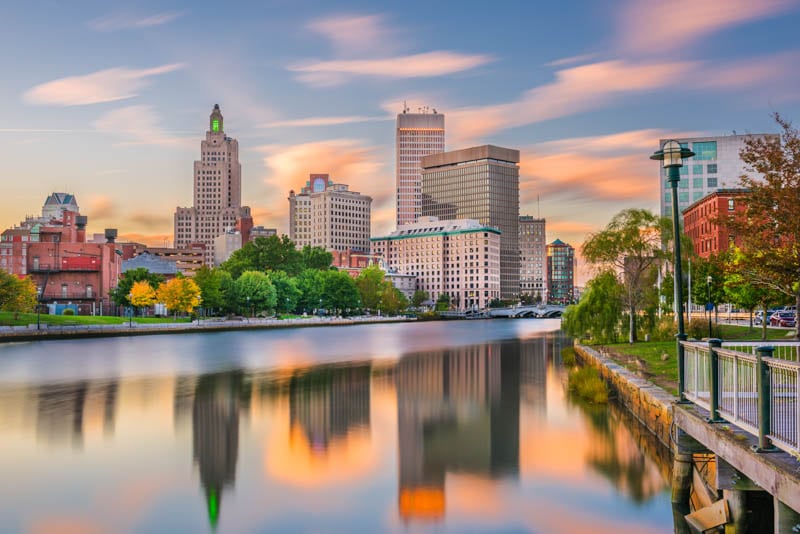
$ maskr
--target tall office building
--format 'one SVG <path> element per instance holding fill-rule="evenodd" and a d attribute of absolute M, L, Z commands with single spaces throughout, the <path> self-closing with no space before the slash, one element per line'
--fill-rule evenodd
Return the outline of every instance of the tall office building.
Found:
<path fill-rule="evenodd" d="M 558 239 L 546 246 L 547 262 L 547 303 L 566 305 L 571 303 L 574 299 L 575 252 L 574 248 Z"/>
<path fill-rule="evenodd" d="M 501 230 L 500 247 L 500 298 L 507 299 L 518 297 L 520 290 L 519 211 L 519 151 L 490 145 L 484 145 L 423 157 L 422 162 L 422 216 L 437 216 L 440 220 L 471 219 Z"/>
<path fill-rule="evenodd" d="M 189 208 L 177 207 L 174 218 L 174 247 L 183 248 L 193 243 L 202 243 L 206 245 L 205 260 L 207 265 L 215 265 L 215 238 L 233 228 L 243 219 L 251 219 L 250 207 L 241 205 L 241 166 L 239 162 L 238 141 L 225 135 L 222 116 L 219 105 L 215 105 L 209 119 L 209 129 L 206 133 L 206 138 L 201 144 L 201 159 L 194 162 L 194 206 Z"/>
<path fill-rule="evenodd" d="M 695 202 L 720 189 L 738 189 L 740 176 L 748 174 L 739 155 L 741 150 L 745 147 L 745 141 L 750 138 L 778 138 L 776 134 L 749 134 L 714 137 L 688 138 L 676 139 L 683 146 L 691 149 L 697 155 L 684 161 L 684 165 L 680 169 L 680 181 L 678 185 L 678 205 L 679 213 Z M 659 166 L 660 199 L 661 215 L 672 218 L 672 208 L 671 191 L 666 171 L 663 166 Z M 661 139 L 658 146 L 662 148 L 667 139 Z"/>
<path fill-rule="evenodd" d="M 291 189 L 288 199 L 289 203 L 289 236 L 300 249 L 306 245 L 321 247 L 329 251 L 346 251 L 369 252 L 370 246 L 371 207 L 372 198 L 350 190 L 346 184 L 337 184 L 331 181 L 328 174 L 312 174 L 298 195 Z"/>
<path fill-rule="evenodd" d="M 407 108 L 397 116 L 396 137 L 396 156 L 397 226 L 415 222 L 421 214 L 421 158 L 428 155 L 444 152 L 444 115 L 434 109 L 432 113 L 409 113 Z"/>
<path fill-rule="evenodd" d="M 519 216 L 520 277 L 520 293 L 526 295 L 530 295 L 536 301 L 545 302 L 546 280 L 546 251 L 545 218 L 537 218 L 527 215 Z"/>

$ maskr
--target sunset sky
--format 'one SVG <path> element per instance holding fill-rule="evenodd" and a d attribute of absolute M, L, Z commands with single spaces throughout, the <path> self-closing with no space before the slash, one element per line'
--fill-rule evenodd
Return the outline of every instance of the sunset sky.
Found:
<path fill-rule="evenodd" d="M 661 136 L 775 131 L 770 115 L 774 110 L 800 122 L 800 35 L 800 0 L 724 0 L 509 2 L 339 2 L 268 0 L 257 2 L 141 2 L 131 5 L 94 1 L 76 3 L 32 0 L 3 6 L 0 100 L 3 182 L 0 198 L 0 226 L 6 228 L 39 211 L 48 192 L 74 192 L 92 233 L 116 226 L 122 235 L 154 244 L 171 243 L 173 210 L 192 204 L 192 170 L 213 104 L 220 103 L 228 135 L 239 139 L 243 172 L 243 203 L 252 207 L 257 224 L 288 230 L 288 190 L 301 188 L 310 173 L 330 172 L 334 180 L 373 197 L 373 234 L 391 231 L 394 218 L 394 119 L 406 100 L 412 111 L 425 104 L 446 114 L 446 149 L 489 143 L 521 149 L 521 213 L 547 217 L 549 242 L 557 237 L 578 247 L 587 233 L 602 228 L 614 213 L 629 206 L 658 210 L 657 163 L 647 160 Z"/>

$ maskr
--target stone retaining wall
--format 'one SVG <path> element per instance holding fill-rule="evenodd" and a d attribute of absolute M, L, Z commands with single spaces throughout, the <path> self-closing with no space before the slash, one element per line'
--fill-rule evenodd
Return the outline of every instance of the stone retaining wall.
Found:
<path fill-rule="evenodd" d="M 606 381 L 621 403 L 666 446 L 671 448 L 670 432 L 673 420 L 672 406 L 678 399 L 652 383 L 639 377 L 609 357 L 594 349 L 586 346 L 575 344 L 575 350 L 578 360 L 585 365 L 590 365 L 598 370 L 602 378 Z"/>

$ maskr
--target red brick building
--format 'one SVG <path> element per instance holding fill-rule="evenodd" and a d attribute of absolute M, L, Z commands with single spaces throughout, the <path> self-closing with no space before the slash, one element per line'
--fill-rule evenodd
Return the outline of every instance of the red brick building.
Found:
<path fill-rule="evenodd" d="M 684 233 L 692 239 L 694 250 L 697 255 L 706 259 L 726 250 L 733 244 L 739 245 L 737 238 L 729 233 L 727 229 L 716 222 L 722 218 L 744 212 L 745 206 L 743 200 L 750 191 L 743 189 L 720 189 L 706 196 L 692 204 L 683 211 L 683 219 Z"/>

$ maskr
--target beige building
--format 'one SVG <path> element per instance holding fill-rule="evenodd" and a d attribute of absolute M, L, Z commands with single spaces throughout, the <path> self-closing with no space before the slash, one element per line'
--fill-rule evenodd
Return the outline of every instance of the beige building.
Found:
<path fill-rule="evenodd" d="M 545 235 L 546 223 L 545 218 L 537 218 L 527 215 L 519 216 L 520 277 L 520 292 L 524 295 L 531 295 L 535 301 L 545 302 L 546 298 L 546 239 Z"/>
<path fill-rule="evenodd" d="M 218 266 L 230 258 L 234 252 L 242 248 L 242 237 L 241 232 L 234 230 L 229 230 L 214 239 L 214 243 L 215 257 L 214 264 Z"/>
<path fill-rule="evenodd" d="M 239 162 L 239 152 L 238 141 L 225 135 L 222 116 L 219 106 L 215 105 L 209 119 L 209 129 L 206 133 L 206 138 L 201 144 L 201 159 L 194 162 L 194 205 L 189 208 L 177 208 L 174 217 L 174 248 L 182 248 L 194 243 L 203 243 L 206 247 L 205 259 L 207 266 L 215 265 L 215 238 L 236 227 L 238 221 L 243 218 L 250 218 L 250 208 L 241 204 L 241 166 Z"/>
<path fill-rule="evenodd" d="M 443 152 L 445 148 L 445 116 L 434 109 L 432 113 L 422 108 L 419 113 L 409 113 L 407 108 L 397 117 L 396 136 L 396 184 L 397 226 L 415 222 L 421 214 L 422 198 L 421 158 L 425 156 Z"/>
<path fill-rule="evenodd" d="M 289 196 L 289 236 L 299 249 L 306 245 L 321 247 L 329 251 L 346 251 L 369 252 L 370 246 L 371 204 L 373 198 L 350 190 L 347 185 L 334 183 L 327 174 L 312 174 L 298 195 L 291 189 Z"/>
<path fill-rule="evenodd" d="M 434 302 L 443 293 L 450 295 L 452 305 L 459 310 L 487 308 L 490 301 L 500 297 L 500 231 L 473 220 L 440 220 L 435 217 L 421 217 L 417 222 L 402 226 L 387 236 L 372 238 L 372 253 L 382 256 L 388 269 L 417 277 L 417 289 L 426 291 Z"/>
<path fill-rule="evenodd" d="M 437 216 L 440 220 L 473 219 L 484 225 L 497 228 L 501 231 L 500 274 L 501 294 L 503 299 L 516 298 L 520 293 L 519 277 L 520 273 L 519 228 L 519 151 L 490 145 L 485 145 L 422 157 L 422 216 Z"/>

